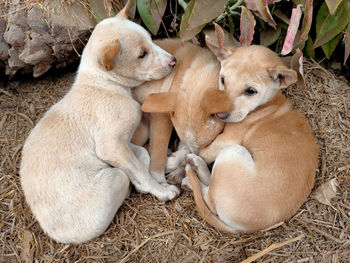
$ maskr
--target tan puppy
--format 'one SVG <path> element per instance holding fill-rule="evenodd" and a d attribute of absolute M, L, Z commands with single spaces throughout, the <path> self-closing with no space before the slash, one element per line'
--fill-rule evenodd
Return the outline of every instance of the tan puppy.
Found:
<path fill-rule="evenodd" d="M 267 48 L 260 46 L 252 46 L 236 48 L 223 46 L 218 48 L 207 38 L 207 43 L 209 47 L 221 62 L 220 81 L 220 87 L 226 90 L 234 105 L 234 109 L 229 114 L 226 119 L 227 123 L 222 134 L 217 137 L 210 146 L 199 152 L 200 157 L 191 153 L 186 158 L 189 165 L 185 168 L 193 189 L 195 200 L 201 215 L 209 224 L 225 232 L 251 232 L 266 229 L 290 218 L 303 203 L 313 187 L 315 171 L 317 167 L 318 146 L 306 118 L 291 107 L 290 102 L 281 94 L 281 89 L 287 87 L 297 81 L 296 72 L 284 66 L 276 54 Z M 206 164 L 215 161 L 211 175 Z M 196 171 L 200 180 L 195 176 Z"/>
<path fill-rule="evenodd" d="M 175 186 L 158 184 L 148 172 L 149 156 L 145 149 L 130 143 L 131 137 L 141 119 L 140 105 L 132 98 L 130 88 L 139 85 L 146 80 L 159 79 L 170 73 L 175 63 L 174 57 L 153 43 L 149 34 L 140 26 L 126 19 L 127 6 L 116 17 L 103 20 L 95 28 L 84 50 L 76 79 L 71 89 L 66 96 L 48 111 L 31 132 L 24 145 L 20 172 L 22 188 L 29 205 L 44 231 L 55 240 L 66 243 L 81 243 L 100 235 L 109 225 L 118 209 L 128 194 L 130 180 L 139 191 L 152 194 L 161 200 L 170 200 L 178 195 L 179 191 Z"/>
<path fill-rule="evenodd" d="M 190 43 L 185 43 L 180 40 L 166 40 L 155 41 L 159 46 L 176 57 L 178 62 L 173 72 L 163 79 L 145 83 L 133 90 L 136 99 L 140 102 L 144 102 L 141 109 L 146 112 L 154 112 L 150 114 L 150 126 L 141 125 L 134 135 L 133 142 L 143 145 L 150 136 L 150 152 L 151 160 L 150 171 L 153 177 L 159 182 L 166 182 L 164 171 L 167 159 L 167 151 L 172 129 L 174 124 L 176 130 L 185 144 L 182 149 L 183 153 L 180 150 L 176 155 L 172 156 L 171 161 L 168 165 L 172 168 L 176 168 L 183 159 L 185 153 L 189 152 L 190 148 L 194 153 L 200 148 L 207 146 L 223 129 L 225 123 L 214 117 L 214 114 L 219 114 L 232 109 L 232 101 L 226 96 L 224 91 L 219 91 L 218 79 L 220 67 L 218 61 L 209 50 L 201 48 Z M 191 128 L 186 125 L 189 120 L 192 120 Z M 152 93 L 156 93 L 149 96 L 147 96 Z"/>

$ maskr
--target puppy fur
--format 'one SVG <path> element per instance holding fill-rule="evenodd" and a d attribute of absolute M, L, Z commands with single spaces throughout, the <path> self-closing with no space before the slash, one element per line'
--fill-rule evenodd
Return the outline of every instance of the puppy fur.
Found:
<path fill-rule="evenodd" d="M 225 89 L 234 104 L 234 108 L 228 115 L 223 133 L 218 136 L 209 147 L 200 151 L 199 156 L 192 154 L 187 156 L 188 165 L 186 170 L 193 188 L 196 203 L 201 214 L 206 221 L 213 226 L 225 232 L 252 232 L 269 228 L 290 218 L 303 203 L 313 187 L 315 172 L 317 167 L 318 147 L 306 118 L 292 108 L 290 102 L 282 94 L 280 90 L 298 81 L 296 72 L 284 66 L 276 54 L 267 48 L 260 46 L 252 46 L 236 48 L 232 47 L 223 47 L 219 48 L 208 38 L 207 44 L 221 62 L 220 79 L 220 87 Z M 215 161 L 211 175 L 206 164 Z"/>
<path fill-rule="evenodd" d="M 218 86 L 219 64 L 217 60 L 209 50 L 201 48 L 190 43 L 185 43 L 179 40 L 167 40 L 155 41 L 159 46 L 176 57 L 178 62 L 173 72 L 164 79 L 145 83 L 134 89 L 134 96 L 139 102 L 143 102 L 142 109 L 145 112 L 151 112 L 150 117 L 150 124 L 148 128 L 142 123 L 132 139 L 142 145 L 149 136 L 150 138 L 150 155 L 151 159 L 150 172 L 159 182 L 166 182 L 164 171 L 167 159 L 167 151 L 173 125 L 184 143 L 184 152 L 196 152 L 201 148 L 207 146 L 222 130 L 225 123 L 214 117 L 214 114 L 231 110 L 232 108 L 232 102 Z M 177 156 L 175 154 L 168 166 L 175 167 L 184 159 L 184 153 Z M 189 119 L 192 119 L 191 126 L 186 125 Z"/>
<path fill-rule="evenodd" d="M 64 243 L 81 243 L 98 236 L 103 233 L 110 223 L 129 192 L 130 180 L 140 192 L 153 194 L 161 200 L 170 200 L 180 193 L 174 186 L 164 184 L 160 185 L 149 174 L 149 155 L 145 149 L 130 143 L 131 137 L 141 119 L 140 105 L 131 97 L 131 88 L 136 86 L 147 80 L 158 79 L 170 73 L 175 62 L 174 57 L 153 43 L 149 34 L 140 26 L 126 19 L 126 13 L 129 4 L 114 18 L 105 19 L 96 26 L 83 52 L 78 72 L 73 86 L 63 99 L 51 107 L 31 132 L 24 145 L 20 173 L 22 186 L 26 200 L 42 228 L 51 238 Z"/>

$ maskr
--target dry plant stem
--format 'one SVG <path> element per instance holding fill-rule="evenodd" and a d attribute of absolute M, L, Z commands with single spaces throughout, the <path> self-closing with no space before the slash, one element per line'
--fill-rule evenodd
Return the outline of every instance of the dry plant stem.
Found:
<path fill-rule="evenodd" d="M 267 248 L 256 254 L 241 262 L 242 263 L 249 263 L 254 261 L 268 253 L 273 250 L 279 248 L 288 244 L 302 239 L 304 237 L 303 233 L 295 238 L 282 242 L 274 244 L 273 244 Z"/>

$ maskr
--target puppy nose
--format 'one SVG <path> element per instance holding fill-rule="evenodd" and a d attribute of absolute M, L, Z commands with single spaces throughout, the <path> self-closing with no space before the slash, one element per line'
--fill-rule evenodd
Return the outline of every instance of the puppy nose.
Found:
<path fill-rule="evenodd" d="M 222 120 L 224 120 L 228 117 L 229 113 L 227 112 L 223 112 L 219 113 L 216 113 L 215 116 Z"/>
<path fill-rule="evenodd" d="M 170 62 L 169 61 L 169 66 L 174 67 L 176 64 L 176 59 L 174 56 Z"/>

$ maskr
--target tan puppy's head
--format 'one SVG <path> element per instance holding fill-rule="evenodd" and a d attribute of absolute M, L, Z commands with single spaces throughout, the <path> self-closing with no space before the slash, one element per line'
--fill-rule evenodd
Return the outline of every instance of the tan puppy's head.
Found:
<path fill-rule="evenodd" d="M 125 8 L 119 12 L 117 16 L 103 20 L 96 26 L 84 50 L 79 71 L 91 71 L 99 68 L 99 74 L 108 74 L 117 78 L 124 78 L 129 79 L 132 84 L 140 84 L 145 81 L 162 78 L 169 74 L 176 63 L 176 59 L 171 55 L 152 42 L 150 34 L 141 26 L 127 19 L 126 14 L 130 1 L 129 1 Z"/>
<path fill-rule="evenodd" d="M 265 104 L 274 98 L 278 91 L 289 86 L 297 81 L 297 73 L 293 70 L 286 67 L 276 53 L 265 47 L 255 45 L 243 47 L 229 47 L 214 43 L 211 39 L 207 37 L 206 42 L 208 47 L 217 57 L 221 63 L 220 78 L 219 82 L 220 88 L 225 90 L 232 100 L 234 108 L 224 121 L 227 122 L 240 122 L 251 112 L 258 107 Z"/>
<path fill-rule="evenodd" d="M 203 90 L 198 94 L 189 94 L 183 91 L 158 93 L 152 94 L 147 97 L 142 106 L 142 110 L 145 112 L 169 113 L 173 124 L 181 140 L 189 147 L 192 152 L 197 152 L 199 148 L 207 147 L 222 130 L 225 124 L 214 115 L 219 114 L 223 114 L 232 109 L 232 102 L 225 92 L 214 88 L 208 88 Z"/>

